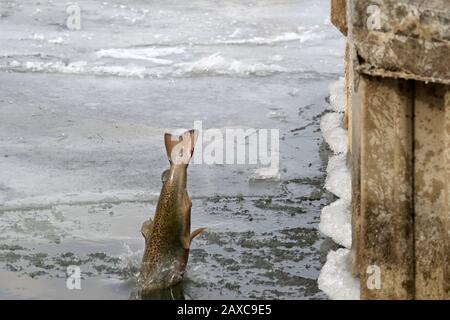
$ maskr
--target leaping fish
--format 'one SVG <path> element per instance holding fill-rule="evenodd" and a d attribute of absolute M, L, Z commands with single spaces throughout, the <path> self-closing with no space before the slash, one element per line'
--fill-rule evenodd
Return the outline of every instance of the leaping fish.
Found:
<path fill-rule="evenodd" d="M 141 232 L 145 239 L 145 249 L 139 279 L 139 287 L 145 291 L 158 290 L 168 288 L 180 282 L 184 274 L 188 260 L 191 241 L 206 229 L 200 228 L 191 233 L 190 228 L 192 203 L 186 190 L 187 178 L 187 168 L 194 151 L 194 147 L 199 133 L 191 129 L 180 136 L 176 136 L 166 133 L 164 137 L 165 145 L 171 169 L 164 171 L 161 178 L 163 183 L 153 222 L 151 218 L 143 223 Z"/>

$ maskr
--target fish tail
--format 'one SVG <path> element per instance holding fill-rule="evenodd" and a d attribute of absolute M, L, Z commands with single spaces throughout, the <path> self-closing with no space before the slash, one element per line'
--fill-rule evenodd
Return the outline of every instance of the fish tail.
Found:
<path fill-rule="evenodd" d="M 190 237 L 190 241 L 191 243 L 193 239 L 203 233 L 206 229 L 207 228 L 200 228 L 195 230 L 191 233 Z"/>
<path fill-rule="evenodd" d="M 194 147 L 198 136 L 198 130 L 190 130 L 185 132 L 179 136 L 166 133 L 164 137 L 167 155 L 171 164 L 183 164 L 187 165 L 192 157 L 194 151 Z"/>

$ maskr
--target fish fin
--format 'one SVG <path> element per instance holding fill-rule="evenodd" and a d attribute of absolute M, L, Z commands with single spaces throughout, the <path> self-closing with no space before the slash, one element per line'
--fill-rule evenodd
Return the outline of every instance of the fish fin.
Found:
<path fill-rule="evenodd" d="M 206 229 L 207 228 L 199 228 L 195 230 L 191 233 L 190 240 L 191 243 L 193 239 L 203 233 Z"/>
<path fill-rule="evenodd" d="M 164 138 L 167 155 L 171 164 L 188 164 L 193 154 L 196 141 L 198 137 L 198 130 L 190 130 L 185 132 L 180 136 L 173 135 L 168 133 L 165 134 Z"/>
<path fill-rule="evenodd" d="M 168 169 L 164 171 L 161 176 L 161 180 L 163 184 L 167 181 L 169 180 L 170 173 L 170 169 Z"/>
<path fill-rule="evenodd" d="M 152 232 L 153 226 L 153 222 L 150 218 L 149 220 L 147 220 L 142 224 L 141 231 L 142 234 L 145 239 L 146 243 L 150 238 Z"/>

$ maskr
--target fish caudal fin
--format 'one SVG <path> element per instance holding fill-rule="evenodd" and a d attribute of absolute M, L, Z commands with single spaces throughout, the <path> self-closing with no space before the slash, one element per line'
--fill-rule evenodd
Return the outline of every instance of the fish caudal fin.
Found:
<path fill-rule="evenodd" d="M 195 230 L 191 233 L 190 240 L 191 243 L 193 239 L 203 233 L 206 229 L 207 228 L 200 228 Z"/>
<path fill-rule="evenodd" d="M 176 164 L 183 164 L 187 165 L 192 157 L 194 151 L 194 147 L 198 136 L 198 130 L 189 130 L 184 133 L 180 136 L 178 136 L 166 133 L 164 139 L 168 158 L 171 163 Z"/>

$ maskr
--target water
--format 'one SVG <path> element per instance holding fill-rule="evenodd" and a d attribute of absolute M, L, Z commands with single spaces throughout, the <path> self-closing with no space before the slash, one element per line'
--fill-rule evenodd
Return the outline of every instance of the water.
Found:
<path fill-rule="evenodd" d="M 77 1 L 82 10 L 82 30 L 69 32 L 65 26 L 67 1 L 1 1 L 0 13 L 0 298 L 135 298 L 134 285 L 144 243 L 139 231 L 143 221 L 153 215 L 160 187 L 160 175 L 168 166 L 162 136 L 166 130 L 193 127 L 194 121 L 201 120 L 204 128 L 274 128 L 280 130 L 280 181 L 260 182 L 252 180 L 259 165 L 190 165 L 188 173 L 188 191 L 193 199 L 192 228 L 207 227 L 209 231 L 194 240 L 186 277 L 179 289 L 159 297 L 192 299 L 239 298 L 321 299 L 326 297 L 317 287 L 317 278 L 331 243 L 317 232 L 320 209 L 334 199 L 323 188 L 328 153 L 319 130 L 319 121 L 327 106 L 328 88 L 343 72 L 343 39 L 329 22 L 329 1 L 136 1 L 126 4 L 116 1 L 101 2 Z M 83 277 L 81 290 L 67 290 L 66 285 L 67 265 L 80 265 Z"/>

